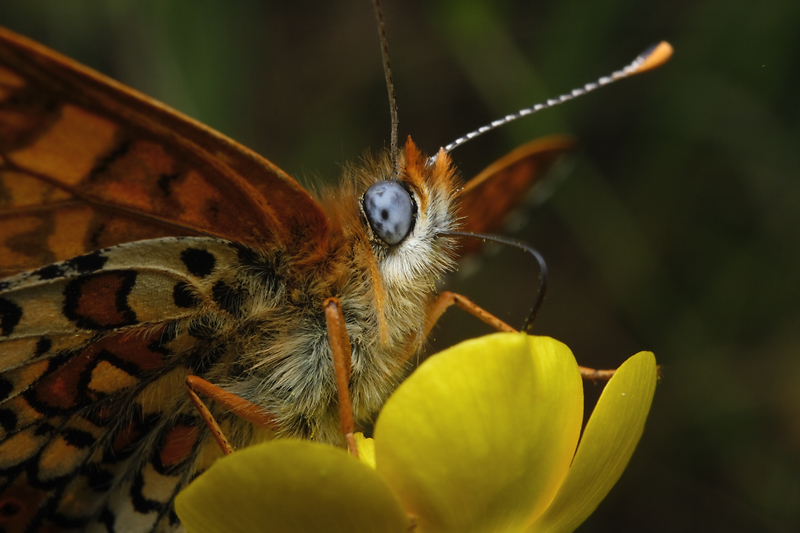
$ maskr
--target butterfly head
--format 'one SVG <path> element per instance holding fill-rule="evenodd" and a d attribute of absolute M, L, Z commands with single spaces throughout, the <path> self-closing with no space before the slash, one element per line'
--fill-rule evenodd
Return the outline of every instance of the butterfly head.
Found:
<path fill-rule="evenodd" d="M 449 157 L 445 154 L 434 161 L 421 153 L 409 137 L 395 171 L 389 157 L 373 166 L 369 178 L 371 182 L 360 197 L 361 222 L 376 257 L 380 263 L 385 283 L 392 285 L 407 279 L 435 276 L 453 267 L 453 239 L 440 236 L 440 232 L 456 229 L 458 225 L 457 212 L 457 177 Z"/>

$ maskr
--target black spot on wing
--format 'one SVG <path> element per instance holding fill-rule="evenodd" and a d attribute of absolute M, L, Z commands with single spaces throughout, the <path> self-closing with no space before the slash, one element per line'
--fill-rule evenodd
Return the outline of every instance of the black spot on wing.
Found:
<path fill-rule="evenodd" d="M 48 265 L 34 271 L 32 274 L 42 280 L 50 280 L 60 278 L 72 273 L 82 274 L 86 274 L 98 271 L 104 267 L 108 260 L 102 251 L 98 250 L 81 256 L 75 257 L 64 262 Z"/>
<path fill-rule="evenodd" d="M 14 329 L 19 323 L 23 314 L 22 307 L 11 301 L 0 297 L 0 336 L 8 336 L 12 333 Z"/>
<path fill-rule="evenodd" d="M 12 382 L 4 378 L 0 378 L 0 401 L 7 399 L 8 395 L 10 394 L 14 387 Z"/>
<path fill-rule="evenodd" d="M 212 273 L 216 265 L 216 259 L 213 254 L 204 249 L 188 248 L 181 252 L 180 257 L 189 272 L 193 275 L 200 278 L 206 277 Z"/>
<path fill-rule="evenodd" d="M 12 410 L 8 409 L 0 409 L 0 427 L 7 433 L 14 431 L 17 425 L 18 417 Z"/>
<path fill-rule="evenodd" d="M 72 428 L 65 428 L 61 433 L 65 441 L 72 446 L 81 449 L 89 447 L 97 441 L 92 434 L 88 432 Z"/>
<path fill-rule="evenodd" d="M 37 276 L 42 280 L 46 280 L 55 279 L 63 276 L 65 272 L 63 266 L 60 264 L 53 264 L 40 268 L 32 273 Z"/>
<path fill-rule="evenodd" d="M 91 253 L 76 257 L 65 262 L 65 264 L 78 272 L 82 274 L 94 272 L 101 269 L 107 263 L 108 259 L 101 251 L 96 251 Z"/>
<path fill-rule="evenodd" d="M 51 349 L 52 345 L 52 340 L 46 337 L 41 337 L 37 342 L 36 347 L 34 353 L 34 358 L 40 357 L 45 354 Z"/>

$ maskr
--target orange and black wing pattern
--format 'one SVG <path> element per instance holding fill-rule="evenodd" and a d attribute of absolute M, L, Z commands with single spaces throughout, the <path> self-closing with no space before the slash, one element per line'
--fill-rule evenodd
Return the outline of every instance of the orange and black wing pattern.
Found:
<path fill-rule="evenodd" d="M 0 28 L 0 275 L 9 275 L 113 245 L 148 238 L 184 235 L 216 236 L 250 245 L 309 246 L 325 236 L 326 218 L 315 200 L 296 182 L 268 161 L 224 136 L 159 103 L 17 34 Z"/>
<path fill-rule="evenodd" d="M 327 219 L 317 202 L 289 176 L 257 155 L 207 127 L 27 39 L 0 28 L 0 279 L 0 345 L 0 530 L 6 533 L 97 530 L 170 531 L 179 525 L 171 506 L 175 493 L 220 453 L 207 439 L 183 387 L 188 373 L 210 377 L 221 367 L 229 368 L 232 355 L 226 348 L 231 324 L 240 312 L 242 263 L 252 263 L 253 249 L 279 248 L 296 252 L 321 245 L 327 232 Z"/>
<path fill-rule="evenodd" d="M 459 214 L 463 221 L 462 231 L 477 233 L 491 233 L 499 230 L 511 212 L 522 205 L 532 187 L 543 178 L 560 157 L 574 146 L 575 142 L 572 138 L 565 136 L 551 136 L 532 141 L 514 150 L 485 169 L 475 177 L 466 183 L 461 192 Z M 465 240 L 462 244 L 461 253 L 473 252 L 480 248 L 480 242 L 473 240 Z"/>

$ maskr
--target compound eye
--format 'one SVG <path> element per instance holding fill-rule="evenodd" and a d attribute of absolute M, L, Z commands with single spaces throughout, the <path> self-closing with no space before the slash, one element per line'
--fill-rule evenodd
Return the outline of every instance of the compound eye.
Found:
<path fill-rule="evenodd" d="M 414 203 L 406 189 L 396 182 L 384 180 L 375 183 L 368 188 L 362 198 L 364 212 L 375 235 L 387 244 L 392 245 L 400 243 L 410 232 L 414 224 L 415 210 Z"/>

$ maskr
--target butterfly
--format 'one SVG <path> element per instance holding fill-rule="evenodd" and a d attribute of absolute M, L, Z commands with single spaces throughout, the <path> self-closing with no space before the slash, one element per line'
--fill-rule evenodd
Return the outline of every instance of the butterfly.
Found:
<path fill-rule="evenodd" d="M 0 283 L 0 527 L 4 532 L 65 531 L 170 531 L 180 526 L 171 504 L 175 494 L 221 454 L 183 387 L 188 375 L 197 376 L 260 407 L 275 420 L 272 429 L 257 427 L 212 403 L 213 416 L 236 447 L 268 438 L 290 436 L 341 444 L 335 380 L 322 302 L 338 297 L 351 348 L 349 391 L 355 420 L 369 420 L 408 371 L 408 361 L 422 349 L 436 301 L 435 282 L 454 267 L 460 251 L 446 230 L 487 231 L 497 228 L 528 187 L 572 144 L 556 136 L 526 145 L 464 185 L 445 150 L 429 158 L 409 139 L 395 159 L 385 153 L 346 168 L 340 184 L 312 195 L 280 169 L 253 152 L 192 119 L 21 36 L 0 29 Z"/>

